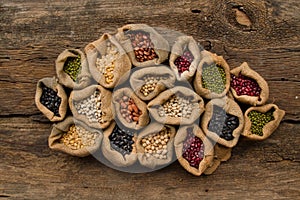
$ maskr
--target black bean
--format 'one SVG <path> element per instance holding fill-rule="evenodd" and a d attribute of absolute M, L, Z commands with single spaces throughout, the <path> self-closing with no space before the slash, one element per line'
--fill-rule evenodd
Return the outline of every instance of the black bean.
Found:
<path fill-rule="evenodd" d="M 110 143 L 111 143 L 111 147 L 119 152 L 124 156 L 131 153 L 133 148 L 132 145 L 134 143 L 133 138 L 133 133 L 128 130 L 124 130 L 119 127 L 116 125 L 109 137 Z"/>
<path fill-rule="evenodd" d="M 40 98 L 40 102 L 48 109 L 52 112 L 55 114 L 53 115 L 60 117 L 59 111 L 59 107 L 61 103 L 61 99 L 53 89 L 46 87 L 43 83 L 41 86 L 42 90 L 42 94 Z"/>

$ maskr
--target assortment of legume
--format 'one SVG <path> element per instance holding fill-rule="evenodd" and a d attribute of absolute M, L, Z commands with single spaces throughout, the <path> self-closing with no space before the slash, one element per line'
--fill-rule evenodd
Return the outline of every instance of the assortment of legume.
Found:
<path fill-rule="evenodd" d="M 102 117 L 103 115 L 101 108 L 102 103 L 101 102 L 101 95 L 100 91 L 96 90 L 95 91 L 90 97 L 89 97 L 78 102 L 74 102 L 74 105 L 79 115 L 84 115 L 88 118 L 89 122 L 95 122 L 104 123 L 104 121 Z"/>
<path fill-rule="evenodd" d="M 76 57 L 68 57 L 64 65 L 63 69 L 70 77 L 73 81 L 76 81 L 77 79 L 78 74 L 80 73 L 81 67 L 81 56 L 79 55 Z"/>
<path fill-rule="evenodd" d="M 125 34 L 130 38 L 132 46 L 133 47 L 136 59 L 139 62 L 144 62 L 149 60 L 153 60 L 153 59 L 158 57 L 156 53 L 154 48 L 154 44 L 151 41 L 150 34 L 144 31 L 140 30 L 136 31 L 129 31 Z"/>
<path fill-rule="evenodd" d="M 207 65 L 203 66 L 202 73 L 202 81 L 203 87 L 211 91 L 212 92 L 219 94 L 223 92 L 225 90 L 226 78 L 225 70 L 220 65 L 212 64 L 211 65 Z"/>
<path fill-rule="evenodd" d="M 189 68 L 191 64 L 194 59 L 194 58 L 191 52 L 187 49 L 186 49 L 183 54 L 184 55 L 177 57 L 174 62 L 174 63 L 178 70 L 179 74 L 179 75 L 183 73 L 185 71 L 189 70 Z"/>
<path fill-rule="evenodd" d="M 192 106 L 191 99 L 188 97 L 184 97 L 180 95 L 172 95 L 169 99 L 169 100 L 164 103 L 163 104 L 163 105 L 159 107 L 159 116 L 163 117 L 164 116 L 166 115 L 172 117 L 180 117 L 189 118 L 192 112 Z"/>
<path fill-rule="evenodd" d="M 236 92 L 238 96 L 242 95 L 255 96 L 259 97 L 260 95 L 261 89 L 258 84 L 254 79 L 247 77 L 241 74 L 240 74 L 237 76 L 231 74 L 231 86 Z"/>
<path fill-rule="evenodd" d="M 228 141 L 234 139 L 234 137 L 232 134 L 235 129 L 239 126 L 239 122 L 238 117 L 235 116 L 227 113 L 226 112 L 224 109 L 218 106 L 214 105 L 213 108 L 213 114 L 209 123 L 208 127 L 209 131 L 213 132 L 217 134 L 222 138 Z"/>
<path fill-rule="evenodd" d="M 187 160 L 189 162 L 190 166 L 198 169 L 199 167 L 200 162 L 202 161 L 204 157 L 204 153 L 205 147 L 203 141 L 198 137 L 193 134 L 193 132 L 192 128 L 187 128 L 187 135 L 185 140 L 183 144 L 182 154 L 183 158 Z"/>
<path fill-rule="evenodd" d="M 169 128 L 163 127 L 163 128 L 159 133 L 155 133 L 143 138 L 141 141 L 141 144 L 144 148 L 145 155 L 148 159 L 150 156 L 154 156 L 155 158 L 162 159 L 166 159 L 167 157 L 168 150 L 167 149 L 167 145 L 170 139 L 171 134 Z"/>
<path fill-rule="evenodd" d="M 53 89 L 47 87 L 43 84 L 41 84 L 42 92 L 42 94 L 40 98 L 40 102 L 48 109 L 53 112 L 55 116 L 60 116 L 59 112 L 59 108 L 61 103 L 61 99 Z"/>
<path fill-rule="evenodd" d="M 274 120 L 274 118 L 273 114 L 274 110 L 272 108 L 271 110 L 265 113 L 263 113 L 253 110 L 248 113 L 248 116 L 252 124 L 251 125 L 251 132 L 254 134 L 261 136 L 263 136 L 263 129 L 265 125 L 273 120 Z"/>
<path fill-rule="evenodd" d="M 71 125 L 66 133 L 63 134 L 60 140 L 61 143 L 65 145 L 74 150 L 77 150 L 82 148 L 91 146 L 95 145 L 97 136 L 98 136 L 97 133 L 93 133 L 88 131 L 82 127 L 74 125 Z"/>
<path fill-rule="evenodd" d="M 134 145 L 134 135 L 131 131 L 123 129 L 116 125 L 113 130 L 109 137 L 111 147 L 120 153 L 124 156 L 131 153 L 133 151 Z"/>
<path fill-rule="evenodd" d="M 97 68 L 104 76 L 106 83 L 110 83 L 113 82 L 114 76 L 114 74 L 115 62 L 119 55 L 117 47 L 110 42 L 108 40 L 106 43 L 106 54 L 101 56 L 101 58 L 97 58 L 96 62 L 96 66 Z"/>
<path fill-rule="evenodd" d="M 138 67 L 136 61 L 141 62 L 151 61 L 161 55 L 155 47 L 157 41 L 152 34 L 143 30 L 130 30 L 125 32 L 125 34 L 131 43 L 136 60 L 131 59 L 132 63 Z M 173 151 L 169 146 L 171 138 L 171 132 L 167 126 L 161 130 L 140 138 L 140 144 L 143 148 L 145 157 L 149 158 L 153 157 L 159 159 L 167 160 L 169 151 Z M 224 109 L 218 106 L 214 106 L 212 114 L 207 129 L 227 141 L 235 140 L 233 133 L 240 124 L 239 118 L 233 114 L 226 113 Z M 217 94 L 222 94 L 227 87 L 228 80 L 226 80 L 227 68 L 220 66 L 216 60 L 214 64 L 203 64 L 201 77 L 194 86 L 201 86 Z M 158 113 L 161 118 L 167 116 L 176 121 L 175 117 L 191 119 L 193 108 L 192 98 L 178 93 L 171 96 L 158 107 Z M 193 132 L 193 128 L 186 128 L 187 135 L 183 143 L 181 155 L 188 162 L 191 167 L 198 169 L 202 161 L 208 157 L 203 154 L 207 146 L 206 139 L 197 137 Z M 124 129 L 116 125 L 104 129 L 111 131 L 108 137 L 110 147 L 118 152 L 123 156 L 136 153 L 135 148 L 136 137 L 140 137 L 136 133 L 129 129 Z M 68 131 L 62 134 L 58 142 L 68 147 L 72 150 L 76 150 L 95 145 L 98 137 L 99 133 L 93 133 L 81 126 L 71 125 Z M 74 101 L 73 104 L 79 115 L 85 115 L 89 123 L 104 123 L 104 118 L 105 114 L 102 110 L 102 96 L 100 91 L 96 90 L 93 94 L 79 101 Z M 107 84 L 117 81 L 115 74 L 118 70 L 115 69 L 116 60 L 120 54 L 117 47 L 107 40 L 105 53 L 97 58 L 95 63 L 98 70 L 103 74 L 103 78 Z M 241 74 L 235 75 L 231 74 L 230 86 L 235 90 L 238 96 L 243 95 L 262 97 L 264 89 L 260 81 L 261 89 L 256 80 Z M 117 117 L 122 118 L 128 123 L 139 123 L 139 119 L 145 110 L 140 105 L 140 101 L 135 102 L 138 98 L 128 96 L 124 94 L 117 101 L 120 106 Z M 274 120 L 274 110 L 263 113 L 254 110 L 249 112 L 248 116 L 251 122 L 251 132 L 256 135 L 263 136 L 263 129 L 266 124 Z M 47 87 L 42 85 L 42 93 L 39 102 L 53 112 L 55 116 L 60 116 L 59 109 L 62 100 L 53 89 Z M 68 57 L 64 63 L 63 70 L 75 82 L 81 70 L 81 61 L 83 54 L 77 55 L 76 57 Z M 139 91 L 146 97 L 154 91 L 158 82 L 162 80 L 168 81 L 169 76 L 143 75 L 142 79 L 144 83 Z M 194 55 L 185 47 L 182 55 L 176 58 L 174 63 L 178 70 L 179 75 L 186 71 L 189 71 L 190 66 L 194 59 Z M 202 97 L 206 96 L 194 88 Z M 238 97 L 234 94 L 234 98 L 238 101 Z M 67 87 L 66 83 L 61 84 Z M 176 138 L 176 133 L 172 137 Z M 209 53 L 203 55 L 209 55 Z"/>

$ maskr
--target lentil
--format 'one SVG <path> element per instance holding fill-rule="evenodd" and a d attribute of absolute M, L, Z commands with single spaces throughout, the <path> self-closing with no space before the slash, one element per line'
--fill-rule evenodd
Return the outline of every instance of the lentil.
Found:
<path fill-rule="evenodd" d="M 70 77 L 73 81 L 76 81 L 77 77 L 80 72 L 81 68 L 81 58 L 79 54 L 77 57 L 68 57 L 65 63 L 63 68 L 64 72 L 66 72 Z"/>
<path fill-rule="evenodd" d="M 144 96 L 148 96 L 151 92 L 153 92 L 157 84 L 160 80 L 164 80 L 168 79 L 168 76 L 155 76 L 147 75 L 142 78 L 145 83 L 141 88 L 140 91 Z"/>
<path fill-rule="evenodd" d="M 99 136 L 95 133 L 93 133 L 88 131 L 82 127 L 78 126 L 75 126 L 74 124 L 70 126 L 68 131 L 65 133 L 63 135 L 60 140 L 60 142 L 72 149 L 75 150 L 82 149 L 82 148 L 95 145 L 97 136 Z"/>
<path fill-rule="evenodd" d="M 116 46 L 112 44 L 108 41 L 109 42 L 106 42 L 107 47 L 105 55 L 101 55 L 103 56 L 101 58 L 97 58 L 96 63 L 96 67 L 104 76 L 106 83 L 110 83 L 113 82 L 114 74 L 115 62 L 119 55 L 118 50 Z"/>
<path fill-rule="evenodd" d="M 148 159 L 150 156 L 154 156 L 155 158 L 162 159 L 166 159 L 167 157 L 168 150 L 167 149 L 167 144 L 170 139 L 170 134 L 171 136 L 170 129 L 165 127 L 158 133 L 155 133 L 143 138 L 140 143 L 144 148 L 145 155 Z"/>
<path fill-rule="evenodd" d="M 190 70 L 189 69 L 189 68 L 191 64 L 194 59 L 194 58 L 191 52 L 187 49 L 186 49 L 183 54 L 184 55 L 177 57 L 174 62 L 174 63 L 178 70 L 180 76 L 184 71 Z"/>
<path fill-rule="evenodd" d="M 213 65 L 209 65 L 203 66 L 202 77 L 202 79 L 203 87 L 211 91 L 212 92 L 219 94 L 223 92 L 225 89 L 226 80 L 226 76 L 225 71 L 220 65 L 212 64 Z"/>
<path fill-rule="evenodd" d="M 40 98 L 40 102 L 48 109 L 54 113 L 54 115 L 60 117 L 59 111 L 59 107 L 61 103 L 61 99 L 53 89 L 46 87 L 42 82 L 41 86 L 42 90 L 42 94 Z"/>
<path fill-rule="evenodd" d="M 123 118 L 129 123 L 134 122 L 138 123 L 139 119 L 139 117 L 142 113 L 142 111 L 138 109 L 138 108 L 135 103 L 133 99 L 125 95 L 123 97 L 118 100 L 118 101 L 120 105 L 120 112 Z"/>
<path fill-rule="evenodd" d="M 134 52 L 136 59 L 138 62 L 142 62 L 150 60 L 154 60 L 153 59 L 158 57 L 154 49 L 154 45 L 151 41 L 150 37 L 150 33 L 140 30 L 136 30 L 138 31 L 129 31 L 125 34 L 130 38 L 132 46 L 134 50 Z"/>
<path fill-rule="evenodd" d="M 234 137 L 232 134 L 235 129 L 239 126 L 239 122 L 238 117 L 235 116 L 227 113 L 226 112 L 224 109 L 218 106 L 214 105 L 213 108 L 213 114 L 208 126 L 209 131 L 213 132 L 217 134 L 222 138 L 228 141 L 234 139 Z"/>
<path fill-rule="evenodd" d="M 101 109 L 102 104 L 101 99 L 101 94 L 99 90 L 95 90 L 95 91 L 91 96 L 84 99 L 78 102 L 74 102 L 74 105 L 76 109 L 79 114 L 84 115 L 88 118 L 89 122 L 95 122 L 104 123 L 104 119 L 103 118 L 104 114 Z"/>
<path fill-rule="evenodd" d="M 175 117 L 181 117 L 188 118 L 191 116 L 192 110 L 192 106 L 191 101 L 189 97 L 187 97 L 172 95 L 169 99 L 169 100 L 162 104 L 164 105 L 160 106 L 158 112 L 160 117 L 162 117 L 166 115 L 168 116 Z"/>
<path fill-rule="evenodd" d="M 248 116 L 251 122 L 251 132 L 254 134 L 261 136 L 263 136 L 263 127 L 268 123 L 273 120 L 274 120 L 274 116 L 273 115 L 274 109 L 271 109 L 271 110 L 265 113 L 263 113 L 253 110 L 248 113 Z"/>
<path fill-rule="evenodd" d="M 183 158 L 187 160 L 192 168 L 193 167 L 194 167 L 198 169 L 199 167 L 200 162 L 203 160 L 204 156 L 204 148 L 205 150 L 204 144 L 201 139 L 194 135 L 192 131 L 193 131 L 192 128 L 187 128 L 187 136 L 183 144 L 182 154 Z"/>
<path fill-rule="evenodd" d="M 259 97 L 260 95 L 261 89 L 256 81 L 251 78 L 245 76 L 240 73 L 238 76 L 231 74 L 231 86 L 236 92 L 238 96 L 242 95 L 255 96 Z"/>
<path fill-rule="evenodd" d="M 119 152 L 124 156 L 131 153 L 133 149 L 134 140 L 133 139 L 133 134 L 132 132 L 128 130 L 122 129 L 116 125 L 113 130 L 111 134 L 109 136 L 110 143 L 112 148 Z"/>

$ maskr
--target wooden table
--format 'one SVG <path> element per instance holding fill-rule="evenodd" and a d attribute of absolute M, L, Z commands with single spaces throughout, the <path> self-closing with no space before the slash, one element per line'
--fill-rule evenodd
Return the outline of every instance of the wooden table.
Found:
<path fill-rule="evenodd" d="M 44 1 L 2 0 L 0 4 L 0 126 L 0 154 L 1 158 L 0 171 L 0 199 L 60 199 L 64 198 L 71 199 L 161 199 L 165 198 L 176 199 L 237 199 L 241 197 L 248 199 L 295 199 L 300 197 L 300 73 L 299 67 L 300 55 L 300 31 L 299 0 L 284 1 L 280 0 L 197 0 L 171 0 L 127 1 L 113 0 L 107 1 L 83 0 L 74 2 L 54 0 Z M 239 143 L 233 150 L 233 155 L 230 160 L 222 164 L 213 175 L 196 177 L 188 173 L 176 162 L 161 170 L 143 174 L 132 174 L 116 171 L 102 164 L 92 157 L 78 158 L 50 150 L 46 142 L 52 126 L 36 108 L 34 102 L 35 86 L 39 79 L 55 75 L 54 60 L 66 48 L 80 48 L 97 39 L 105 32 L 115 33 L 116 29 L 128 23 L 146 23 L 151 26 L 174 30 L 193 36 L 204 48 L 223 56 L 232 68 L 238 66 L 245 61 L 268 81 L 270 89 L 270 100 L 287 112 L 280 126 L 272 136 L 263 142 L 251 142 L 242 137 Z"/>

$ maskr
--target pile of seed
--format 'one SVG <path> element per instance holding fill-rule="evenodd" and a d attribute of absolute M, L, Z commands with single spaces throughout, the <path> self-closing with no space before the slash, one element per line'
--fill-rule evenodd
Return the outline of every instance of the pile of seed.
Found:
<path fill-rule="evenodd" d="M 125 95 L 123 97 L 118 100 L 118 101 L 120 105 L 120 112 L 123 118 L 129 123 L 133 122 L 138 123 L 139 119 L 139 117 L 142 113 L 142 111 L 138 109 L 138 108 L 133 99 Z"/>
<path fill-rule="evenodd" d="M 116 125 L 111 134 L 109 137 L 110 143 L 112 148 L 119 152 L 124 156 L 131 153 L 133 149 L 134 140 L 133 139 L 133 134 L 131 131 L 122 129 Z"/>
<path fill-rule="evenodd" d="M 238 117 L 235 116 L 227 113 L 226 112 L 225 110 L 218 106 L 214 105 L 213 108 L 213 114 L 208 126 L 208 130 L 217 134 L 222 138 L 228 141 L 229 141 L 235 138 L 234 137 L 232 134 L 235 129 L 239 126 L 239 121 Z"/>
<path fill-rule="evenodd" d="M 179 74 L 179 75 L 185 71 L 189 70 L 190 65 L 194 59 L 194 58 L 191 52 L 187 49 L 188 50 L 185 50 L 182 56 L 177 57 L 175 61 L 174 62 L 174 63 L 178 70 Z"/>
<path fill-rule="evenodd" d="M 153 59 L 158 57 L 154 50 L 154 44 L 151 42 L 150 33 L 143 31 L 139 30 L 137 31 L 129 31 L 125 34 L 129 37 L 131 41 L 132 47 L 133 47 L 136 59 L 138 62 L 142 62 L 150 60 L 154 60 Z"/>
<path fill-rule="evenodd" d="M 183 144 L 182 154 L 183 158 L 187 160 L 192 168 L 193 167 L 194 167 L 198 169 L 199 167 L 200 162 L 203 160 L 204 156 L 204 144 L 201 139 L 194 135 L 192 131 L 192 128 L 187 128 L 187 136 Z"/>
<path fill-rule="evenodd" d="M 268 123 L 273 120 L 274 120 L 274 118 L 273 114 L 274 110 L 272 108 L 271 110 L 265 113 L 263 113 L 253 110 L 248 113 L 248 116 L 251 122 L 251 132 L 254 134 L 261 136 L 263 136 L 263 127 Z"/>
<path fill-rule="evenodd" d="M 236 92 L 238 96 L 242 95 L 255 96 L 259 97 L 260 95 L 261 89 L 256 81 L 251 78 L 245 76 L 241 74 L 240 74 L 237 76 L 231 74 L 231 86 Z"/>
<path fill-rule="evenodd" d="M 96 63 L 96 67 L 104 76 L 106 83 L 110 83 L 113 82 L 114 74 L 115 62 L 119 55 L 117 47 L 109 42 L 108 40 L 106 43 L 107 48 L 106 50 L 106 54 L 101 57 L 102 58 L 97 58 Z"/>
<path fill-rule="evenodd" d="M 168 151 L 167 150 L 167 144 L 170 139 L 170 131 L 168 128 L 164 127 L 159 133 L 156 133 L 143 138 L 141 141 L 141 144 L 144 148 L 145 155 L 148 159 L 150 156 L 154 156 L 155 158 L 162 159 L 166 159 Z"/>
<path fill-rule="evenodd" d="M 169 78 L 166 76 L 155 76 L 147 75 L 142 78 L 145 83 L 141 88 L 140 91 L 144 96 L 148 96 L 152 91 L 154 91 L 155 88 L 157 84 L 160 80 L 165 80 Z"/>
<path fill-rule="evenodd" d="M 72 149 L 75 150 L 81 149 L 81 148 L 95 145 L 97 136 L 99 136 L 95 133 L 93 133 L 88 131 L 82 127 L 73 125 L 72 124 L 69 128 L 69 130 L 65 133 L 63 135 L 60 139 L 60 142 Z"/>
<path fill-rule="evenodd" d="M 40 100 L 41 104 L 42 104 L 48 109 L 52 112 L 55 114 L 53 115 L 60 117 L 59 111 L 59 107 L 61 103 L 61 99 L 53 89 L 47 87 L 43 84 L 41 84 L 42 92 L 42 96 L 41 94 Z"/>
<path fill-rule="evenodd" d="M 164 103 L 163 104 L 163 105 L 159 107 L 159 109 L 158 113 L 160 117 L 164 117 L 165 115 L 173 117 L 180 117 L 189 118 L 192 112 L 192 105 L 191 101 L 189 97 L 185 97 L 177 95 L 172 95 L 169 99 L 169 100 Z"/>
<path fill-rule="evenodd" d="M 81 58 L 79 54 L 77 57 L 68 57 L 65 63 L 63 68 L 64 72 L 68 74 L 73 81 L 76 81 L 77 77 L 80 72 L 81 68 Z"/>
<path fill-rule="evenodd" d="M 90 97 L 89 97 L 82 100 L 78 102 L 74 102 L 75 109 L 77 110 L 78 114 L 84 115 L 88 118 L 89 122 L 95 122 L 104 123 L 103 117 L 103 113 L 101 109 L 102 102 L 101 101 L 101 95 L 100 91 L 96 90 L 95 91 Z"/>
<path fill-rule="evenodd" d="M 226 78 L 225 70 L 220 66 L 215 64 L 210 65 L 204 66 L 203 65 L 202 77 L 202 81 L 203 87 L 211 91 L 212 92 L 219 94 L 223 92 L 225 90 Z"/>

